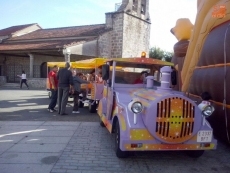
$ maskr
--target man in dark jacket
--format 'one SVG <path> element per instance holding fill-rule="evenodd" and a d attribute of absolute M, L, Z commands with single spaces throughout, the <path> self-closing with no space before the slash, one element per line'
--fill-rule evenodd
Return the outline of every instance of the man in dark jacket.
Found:
<path fill-rule="evenodd" d="M 65 111 L 66 109 L 66 107 L 68 100 L 70 88 L 71 90 L 73 86 L 73 81 L 72 72 L 68 69 L 70 69 L 70 64 L 68 61 L 65 65 L 65 68 L 64 68 L 60 70 L 59 71 L 57 75 L 58 83 L 58 113 L 61 115 L 67 115 Z"/>

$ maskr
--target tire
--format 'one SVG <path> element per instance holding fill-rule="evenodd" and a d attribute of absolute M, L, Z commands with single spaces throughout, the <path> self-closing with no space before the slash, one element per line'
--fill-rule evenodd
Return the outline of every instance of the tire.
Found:
<path fill-rule="evenodd" d="M 118 119 L 116 123 L 115 134 L 115 152 L 117 157 L 120 158 L 127 158 L 128 156 L 128 151 L 122 151 L 120 148 L 120 129 L 119 122 Z"/>
<path fill-rule="evenodd" d="M 78 101 L 78 106 L 79 108 L 83 108 L 84 107 L 84 103 L 82 101 Z"/>
<path fill-rule="evenodd" d="M 204 150 L 189 150 L 191 151 L 186 151 L 186 152 L 188 156 L 193 158 L 197 158 L 201 157 L 204 153 Z"/>
<path fill-rule="evenodd" d="M 100 121 L 100 125 L 101 127 L 105 127 L 104 123 L 102 122 L 104 121 Z"/>
<path fill-rule="evenodd" d="M 92 102 L 89 102 L 89 112 L 92 113 L 96 113 L 97 104 L 94 102 L 92 105 Z"/>
<path fill-rule="evenodd" d="M 52 92 L 50 91 L 48 91 L 48 96 L 50 100 L 52 96 Z"/>

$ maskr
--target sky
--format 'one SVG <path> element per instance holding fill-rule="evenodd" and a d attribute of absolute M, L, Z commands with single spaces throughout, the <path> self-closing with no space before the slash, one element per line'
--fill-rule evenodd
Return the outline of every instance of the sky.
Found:
<path fill-rule="evenodd" d="M 33 23 L 37 23 L 43 28 L 51 28 L 84 25 L 98 24 L 105 23 L 105 13 L 115 11 L 115 4 L 123 1 L 121 0 L 0 0 L 0 30 L 11 26 L 27 24 Z M 150 47 L 156 46 L 166 51 L 172 51 L 174 45 L 177 41 L 175 37 L 171 34 L 170 29 L 174 27 L 178 18 L 189 18 L 194 25 L 196 13 L 197 0 L 150 0 L 151 33 L 150 42 Z"/>

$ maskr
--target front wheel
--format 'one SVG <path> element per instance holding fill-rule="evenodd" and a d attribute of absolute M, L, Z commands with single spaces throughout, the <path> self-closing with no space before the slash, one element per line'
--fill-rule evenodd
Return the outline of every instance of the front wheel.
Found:
<path fill-rule="evenodd" d="M 100 121 L 100 125 L 101 127 L 105 127 L 105 123 L 104 125 L 103 121 Z"/>
<path fill-rule="evenodd" d="M 204 154 L 204 150 L 188 150 L 190 151 L 186 151 L 187 155 L 193 158 L 198 158 Z"/>
<path fill-rule="evenodd" d="M 115 136 L 115 152 L 117 157 L 120 158 L 124 158 L 128 157 L 128 152 L 126 151 L 122 151 L 120 148 L 120 128 L 118 119 L 116 123 Z"/>

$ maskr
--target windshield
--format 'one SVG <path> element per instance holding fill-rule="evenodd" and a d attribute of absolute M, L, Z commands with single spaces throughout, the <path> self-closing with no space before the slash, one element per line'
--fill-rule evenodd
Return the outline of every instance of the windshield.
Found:
<path fill-rule="evenodd" d="M 162 66 L 156 65 L 147 65 L 143 64 L 141 65 L 137 64 L 133 64 L 122 62 L 123 63 L 118 62 L 117 65 L 117 66 L 122 67 L 122 70 L 116 70 L 115 75 L 115 83 L 118 84 L 142 84 L 146 82 L 146 79 L 144 79 L 148 76 L 154 76 L 154 86 L 160 86 L 160 75 L 159 71 Z"/>

